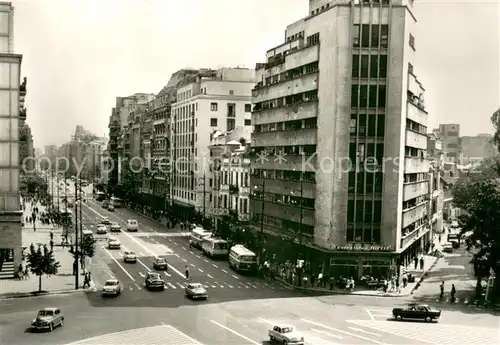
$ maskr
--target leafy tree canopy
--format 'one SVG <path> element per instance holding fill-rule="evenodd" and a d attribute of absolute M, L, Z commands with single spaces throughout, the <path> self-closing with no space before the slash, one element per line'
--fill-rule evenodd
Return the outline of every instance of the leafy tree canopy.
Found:
<path fill-rule="evenodd" d="M 32 196 L 39 192 L 41 193 L 46 191 L 48 186 L 44 178 L 38 175 L 33 175 L 21 175 L 20 184 L 20 191 L 23 196 Z"/>
<path fill-rule="evenodd" d="M 46 245 L 40 245 L 36 248 L 33 243 L 31 244 L 27 256 L 27 260 L 31 273 L 39 277 L 39 291 L 43 290 L 42 289 L 42 276 L 45 275 L 51 276 L 57 274 L 60 266 L 60 262 L 56 261 L 52 251 L 48 249 Z"/>

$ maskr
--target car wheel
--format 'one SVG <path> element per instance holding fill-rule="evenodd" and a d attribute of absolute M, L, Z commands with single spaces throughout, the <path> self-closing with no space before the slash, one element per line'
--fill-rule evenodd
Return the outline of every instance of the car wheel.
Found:
<path fill-rule="evenodd" d="M 426 323 L 427 322 L 431 322 L 432 320 L 432 318 L 428 316 L 425 318 Z"/>
<path fill-rule="evenodd" d="M 274 342 L 274 337 L 272 336 L 270 336 L 270 342 Z"/>
<path fill-rule="evenodd" d="M 288 341 L 287 340 L 283 340 L 283 345 L 288 345 Z"/>
<path fill-rule="evenodd" d="M 64 318 L 62 318 L 60 322 L 60 326 L 63 327 L 64 323 Z"/>
<path fill-rule="evenodd" d="M 401 315 L 397 315 L 395 316 L 396 320 L 401 321 L 402 320 L 402 316 Z"/>

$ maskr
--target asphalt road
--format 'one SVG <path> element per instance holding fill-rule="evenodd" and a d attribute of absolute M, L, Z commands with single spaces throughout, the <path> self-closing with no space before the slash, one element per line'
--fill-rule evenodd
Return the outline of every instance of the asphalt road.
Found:
<path fill-rule="evenodd" d="M 343 304 L 342 297 L 328 300 L 323 298 L 303 297 L 260 299 L 207 304 L 203 303 L 185 302 L 178 306 L 168 306 L 156 304 L 113 307 L 118 305 L 122 296 L 117 299 L 100 299 L 101 303 L 109 308 L 101 308 L 96 305 L 95 293 L 78 293 L 66 295 L 59 295 L 0 301 L 0 345 L 48 344 L 57 345 L 70 343 L 88 338 L 99 337 L 79 344 L 136 345 L 160 344 L 165 345 L 188 345 L 203 344 L 207 345 L 266 344 L 268 329 L 275 323 L 293 324 L 304 335 L 307 344 L 427 344 L 444 345 L 461 343 L 466 344 L 494 344 L 500 341 L 497 329 L 493 328 L 498 319 L 490 315 L 473 316 L 454 311 L 445 312 L 440 323 L 398 322 L 387 319 L 391 308 L 385 308 Z M 45 306 L 58 306 L 65 314 L 65 324 L 51 333 L 30 333 L 27 327 L 39 308 Z"/>

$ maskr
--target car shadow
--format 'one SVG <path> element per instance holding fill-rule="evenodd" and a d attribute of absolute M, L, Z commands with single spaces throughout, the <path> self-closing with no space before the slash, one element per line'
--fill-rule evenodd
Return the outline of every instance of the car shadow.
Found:
<path fill-rule="evenodd" d="M 388 321 L 400 323 L 421 323 L 425 324 L 434 323 L 438 323 L 438 321 L 436 320 L 428 321 L 416 319 L 406 319 L 398 320 L 393 317 L 390 317 L 385 320 Z"/>

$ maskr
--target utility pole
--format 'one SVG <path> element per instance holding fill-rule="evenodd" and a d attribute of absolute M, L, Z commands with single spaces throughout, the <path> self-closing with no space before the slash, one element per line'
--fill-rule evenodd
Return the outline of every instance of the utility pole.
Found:
<path fill-rule="evenodd" d="M 59 177 L 57 174 L 56 178 L 57 192 L 57 209 L 60 210 L 60 201 L 59 184 Z"/>
<path fill-rule="evenodd" d="M 50 209 L 53 210 L 54 202 L 53 197 L 54 199 L 54 173 L 52 169 L 51 172 L 51 205 Z"/>
<path fill-rule="evenodd" d="M 79 251 L 78 247 L 79 243 L 78 238 L 78 216 L 77 218 L 78 212 L 78 204 L 76 201 L 77 190 L 78 188 L 77 181 L 75 181 L 75 244 L 74 248 L 75 258 L 76 265 L 73 266 L 77 269 L 75 269 L 75 289 L 78 290 L 79 288 Z"/>

